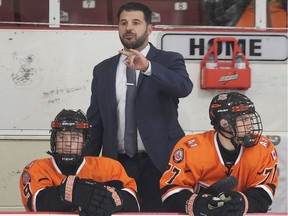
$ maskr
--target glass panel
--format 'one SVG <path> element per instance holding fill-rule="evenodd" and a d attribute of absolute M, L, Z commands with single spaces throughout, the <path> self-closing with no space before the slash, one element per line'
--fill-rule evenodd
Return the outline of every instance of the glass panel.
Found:
<path fill-rule="evenodd" d="M 111 9 L 108 5 L 109 1 L 91 0 L 61 0 L 60 5 L 60 23 L 65 25 L 66 24 L 100 24 L 104 24 L 109 25 L 107 24 L 112 24 L 109 14 Z"/>
<path fill-rule="evenodd" d="M 202 8 L 204 13 L 207 17 L 208 21 L 208 25 L 217 26 L 225 26 L 248 27 L 255 27 L 255 0 L 225 0 L 202 0 Z M 267 4 L 267 20 L 266 27 L 281 28 L 287 28 L 287 0 L 261 0 L 259 4 Z"/>
<path fill-rule="evenodd" d="M 198 26 L 200 25 L 204 25 L 208 23 L 206 17 L 202 16 L 203 10 L 202 12 L 201 1 L 199 0 L 191 0 L 187 1 L 171 0 L 143 0 L 136 2 L 141 2 L 147 5 L 153 12 L 152 17 L 152 24 L 155 25 L 194 25 Z M 113 24 L 118 24 L 117 15 L 118 8 L 123 4 L 130 1 L 124 0 L 119 0 L 117 1 L 113 1 Z"/>
<path fill-rule="evenodd" d="M 174 0 L 135 0 L 135 2 L 140 2 L 146 4 L 153 11 L 152 22 L 153 26 L 162 25 L 199 26 L 227 26 L 250 27 L 255 27 L 255 0 L 188 0 L 184 1 Z M 118 25 L 117 14 L 118 8 L 125 3 L 130 2 L 130 0 L 60 0 L 60 27 L 79 26 L 112 25 Z M 33 26 L 37 27 L 42 26 L 49 26 L 49 0 L 0 0 L 0 26 L 7 25 L 17 24 L 17 26 Z M 283 28 L 287 27 L 287 0 L 268 0 L 267 21 L 267 27 L 279 27 Z M 266 4 L 266 1 L 261 0 L 259 4 Z M 51 13 L 55 13 L 56 9 Z"/>

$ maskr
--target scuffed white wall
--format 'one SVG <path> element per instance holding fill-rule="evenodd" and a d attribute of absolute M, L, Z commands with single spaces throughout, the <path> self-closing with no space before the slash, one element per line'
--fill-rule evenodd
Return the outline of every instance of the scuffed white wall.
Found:
<path fill-rule="evenodd" d="M 49 150 L 50 146 L 49 140 L 0 140 L 0 150 L 1 154 L 0 163 L 0 194 L 2 194 L 0 197 L 0 211 L 24 211 L 23 205 L 22 205 L 19 187 L 20 174 L 26 165 L 33 160 L 37 158 L 42 158 L 47 157 L 46 151 Z"/>

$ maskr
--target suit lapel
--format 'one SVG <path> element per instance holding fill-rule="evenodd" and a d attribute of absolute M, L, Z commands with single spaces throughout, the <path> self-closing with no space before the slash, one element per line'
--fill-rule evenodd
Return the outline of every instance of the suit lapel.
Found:
<path fill-rule="evenodd" d="M 105 92 L 102 93 L 106 96 L 104 97 L 108 97 L 108 100 L 105 100 L 111 105 L 113 105 L 110 107 L 116 108 L 117 104 L 116 99 L 116 77 L 117 67 L 120 55 L 115 55 L 108 64 L 108 66 L 105 72 L 105 77 L 102 84 L 105 85 L 103 89 L 105 89 Z"/>
<path fill-rule="evenodd" d="M 153 59 L 157 54 L 157 49 L 152 45 L 154 44 L 149 43 L 150 45 L 150 49 L 147 54 L 146 58 L 150 61 L 150 60 L 154 60 Z M 141 73 L 140 72 L 138 79 L 137 88 L 138 90 L 142 82 L 144 77 L 146 76 L 144 75 Z"/>
<path fill-rule="evenodd" d="M 158 51 L 154 46 L 153 44 L 149 43 L 150 45 L 150 49 L 147 54 L 146 58 L 149 60 L 151 60 L 156 56 Z"/>

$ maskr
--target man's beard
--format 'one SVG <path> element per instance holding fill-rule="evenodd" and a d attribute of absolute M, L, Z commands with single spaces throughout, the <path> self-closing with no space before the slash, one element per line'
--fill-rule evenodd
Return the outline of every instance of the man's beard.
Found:
<path fill-rule="evenodd" d="M 134 41 L 128 41 L 120 37 L 120 40 L 123 46 L 128 49 L 136 49 L 142 46 L 145 42 L 148 36 L 148 34 L 146 34 L 146 31 L 143 35 Z"/>

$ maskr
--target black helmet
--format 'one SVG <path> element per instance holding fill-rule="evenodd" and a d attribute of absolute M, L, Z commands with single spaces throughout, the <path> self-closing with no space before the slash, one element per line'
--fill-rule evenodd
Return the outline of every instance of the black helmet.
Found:
<path fill-rule="evenodd" d="M 90 129 L 88 121 L 84 113 L 80 109 L 76 111 L 77 110 L 67 110 L 63 109 L 55 118 L 51 125 L 51 134 L 50 138 L 51 152 L 47 152 L 53 156 L 55 160 L 61 171 L 74 170 L 79 166 L 83 159 L 85 153 L 85 149 L 87 144 L 89 140 L 89 135 Z M 67 131 L 69 135 L 69 140 L 67 145 L 67 140 L 63 140 L 60 135 L 63 131 L 63 136 Z M 60 136 L 59 139 L 62 144 L 61 146 L 57 145 L 57 134 Z M 72 147 L 71 143 L 76 143 L 76 147 Z"/>
<path fill-rule="evenodd" d="M 244 95 L 237 92 L 232 92 L 228 93 L 222 93 L 215 96 L 212 100 L 209 109 L 209 115 L 211 122 L 215 130 L 219 131 L 224 137 L 231 139 L 232 143 L 241 144 L 246 147 L 250 147 L 256 145 L 258 142 L 262 133 L 262 123 L 259 114 L 255 111 L 255 107 L 253 103 L 249 98 Z M 249 116 L 249 123 L 246 122 L 243 116 Z M 237 126 L 236 121 L 241 121 L 241 127 Z M 223 131 L 230 134 L 229 138 Z M 249 127 L 249 130 L 245 129 Z M 242 136 L 239 135 L 242 133 Z"/>

